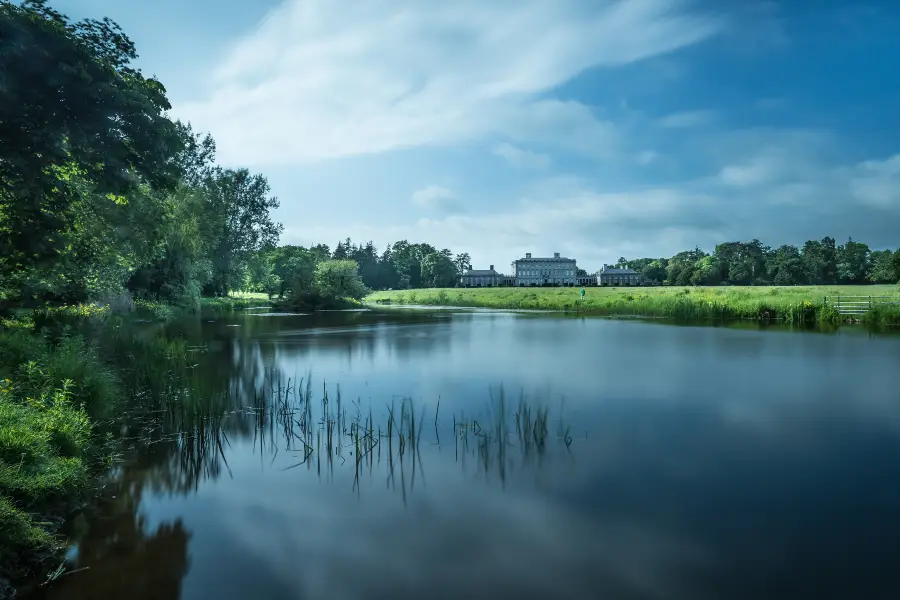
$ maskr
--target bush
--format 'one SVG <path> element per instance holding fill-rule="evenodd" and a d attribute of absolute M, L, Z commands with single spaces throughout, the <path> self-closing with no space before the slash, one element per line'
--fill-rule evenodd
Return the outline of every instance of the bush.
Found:
<path fill-rule="evenodd" d="M 14 395 L 19 399 L 44 397 L 64 387 L 74 405 L 85 409 L 89 416 L 96 420 L 105 420 L 113 413 L 121 395 L 117 380 L 111 368 L 102 361 L 95 348 L 86 344 L 81 336 L 66 336 L 55 342 L 23 329 L 15 330 L 0 330 L 0 380 L 5 379 L 12 381 Z"/>

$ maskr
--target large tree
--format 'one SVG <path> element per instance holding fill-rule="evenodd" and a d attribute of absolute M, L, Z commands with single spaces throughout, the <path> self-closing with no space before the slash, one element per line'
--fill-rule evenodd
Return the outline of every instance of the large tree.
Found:
<path fill-rule="evenodd" d="M 449 251 L 444 251 L 439 253 L 435 252 L 425 255 L 421 261 L 421 271 L 422 285 L 428 287 L 453 287 L 458 280 L 457 270 Z"/>
<path fill-rule="evenodd" d="M 869 255 L 870 251 L 868 245 L 848 239 L 846 243 L 837 248 L 836 257 L 836 265 L 837 275 L 840 283 L 853 284 L 859 284 L 865 282 L 870 269 Z"/>
<path fill-rule="evenodd" d="M 206 186 L 207 202 L 206 233 L 213 237 L 212 251 L 213 277 L 206 291 L 224 295 L 242 283 L 247 260 L 253 253 L 276 244 L 282 229 L 282 225 L 273 221 L 270 211 L 279 205 L 277 199 L 269 196 L 269 185 L 265 177 L 258 174 L 252 176 L 247 169 L 231 170 L 217 169 L 207 180 Z"/>
<path fill-rule="evenodd" d="M 769 258 L 767 269 L 771 282 L 776 285 L 793 285 L 802 281 L 804 276 L 802 257 L 798 248 L 792 245 L 783 245 L 773 252 Z"/>
<path fill-rule="evenodd" d="M 216 238 L 209 234 L 207 193 L 202 183 L 214 173 L 215 144 L 211 137 L 193 133 L 189 125 L 175 123 L 184 148 L 176 157 L 183 175 L 182 180 L 177 189 L 166 197 L 156 223 L 148 224 L 148 230 L 153 227 L 161 231 L 163 237 L 151 259 L 140 264 L 128 281 L 128 288 L 137 295 L 194 307 L 198 305 L 201 288 L 212 279 L 212 264 L 209 257 Z"/>
<path fill-rule="evenodd" d="M 137 194 L 146 197 L 174 189 L 182 168 L 175 159 L 182 144 L 175 125 L 164 114 L 170 107 L 163 85 L 128 66 L 136 56 L 134 45 L 114 22 L 90 20 L 72 23 L 41 0 L 29 0 L 19 5 L 0 0 L 0 203 L 0 285 L 13 299 L 30 293 L 21 289 L 25 275 L 37 269 L 54 269 L 65 252 L 73 246 L 73 231 L 85 202 L 91 203 L 99 216 L 125 209 Z"/>
<path fill-rule="evenodd" d="M 873 251 L 871 254 L 871 268 L 869 278 L 874 283 L 889 284 L 900 283 L 900 250 L 893 252 L 889 250 Z"/>

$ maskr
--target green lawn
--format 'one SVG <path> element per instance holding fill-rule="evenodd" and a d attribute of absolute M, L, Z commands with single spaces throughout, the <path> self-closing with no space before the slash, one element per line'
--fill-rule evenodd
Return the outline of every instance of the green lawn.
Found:
<path fill-rule="evenodd" d="M 260 292 L 233 291 L 229 293 L 229 297 L 241 299 L 269 300 L 268 294 Z"/>
<path fill-rule="evenodd" d="M 409 304 L 512 309 L 534 309 L 575 311 L 603 315 L 630 315 L 698 320 L 715 320 L 731 318 L 770 318 L 796 322 L 834 321 L 839 319 L 832 309 L 824 306 L 825 297 L 846 296 L 889 296 L 900 301 L 900 286 L 879 286 L 704 287 L 619 287 L 587 288 L 583 303 L 580 298 L 580 288 L 464 288 L 377 291 L 366 298 L 367 303 L 389 300 L 393 304 Z M 874 312 L 867 319 L 900 324 L 900 305 Z"/>

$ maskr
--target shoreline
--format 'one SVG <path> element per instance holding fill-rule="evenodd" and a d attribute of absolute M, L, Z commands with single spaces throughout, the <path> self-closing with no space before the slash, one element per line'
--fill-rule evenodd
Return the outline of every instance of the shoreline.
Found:
<path fill-rule="evenodd" d="M 204 298 L 198 307 L 184 307 L 148 301 L 136 301 L 115 306 L 100 303 L 21 310 L 0 321 L 0 429 L 10 434 L 0 439 L 0 599 L 14 597 L 18 584 L 61 575 L 59 560 L 67 545 L 60 528 L 73 514 L 96 501 L 107 473 L 114 466 L 117 453 L 116 410 L 129 396 L 153 387 L 152 378 L 159 376 L 148 365 L 165 363 L 167 372 L 176 378 L 183 362 L 183 347 L 155 340 L 145 341 L 134 335 L 129 326 L 145 323 L 163 323 L 194 314 L 198 319 L 203 309 L 238 310 L 259 304 L 259 298 Z"/>
<path fill-rule="evenodd" d="M 832 286 L 791 287 L 657 287 L 585 288 L 585 297 L 580 298 L 580 288 L 440 288 L 380 291 L 371 294 L 363 300 L 368 305 L 418 305 L 423 307 L 474 308 L 520 311 L 555 312 L 571 315 L 665 319 L 687 323 L 710 323 L 740 321 L 772 322 L 788 324 L 814 324 L 837 325 L 847 324 L 900 325 L 900 286 L 854 287 L 842 290 Z M 867 313 L 855 315 L 840 314 L 826 299 L 840 295 L 862 295 L 859 291 L 866 291 L 873 297 L 887 296 L 891 304 L 876 305 Z"/>

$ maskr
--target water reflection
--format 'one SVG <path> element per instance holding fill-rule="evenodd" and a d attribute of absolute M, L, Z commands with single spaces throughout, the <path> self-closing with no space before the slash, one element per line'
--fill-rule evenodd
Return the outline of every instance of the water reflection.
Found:
<path fill-rule="evenodd" d="M 48 598 L 366 598 L 475 597 L 655 599 L 900 598 L 900 576 L 892 566 L 900 550 L 900 420 L 899 340 L 842 334 L 825 336 L 722 328 L 670 327 L 626 322 L 446 313 L 435 316 L 218 317 L 217 322 L 176 324 L 169 331 L 192 347 L 185 378 L 157 403 L 144 401 L 128 417 L 130 446 L 110 489 L 111 500 L 72 533 L 80 548 L 71 573 L 39 593 Z M 145 549 L 169 546 L 170 563 Z M 125 573 L 158 593 L 135 589 Z M 119 527 L 127 544 L 116 547 Z"/>

